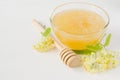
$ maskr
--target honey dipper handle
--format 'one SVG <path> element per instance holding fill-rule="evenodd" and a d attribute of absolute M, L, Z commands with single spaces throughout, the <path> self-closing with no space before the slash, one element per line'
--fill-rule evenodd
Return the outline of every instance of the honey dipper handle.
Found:
<path fill-rule="evenodd" d="M 39 22 L 37 20 L 33 19 L 32 22 L 41 32 L 45 32 L 43 31 L 45 30 L 43 25 Z"/>
<path fill-rule="evenodd" d="M 42 33 L 45 29 L 45 28 L 41 23 L 34 19 L 33 18 L 32 22 L 37 28 L 38 26 L 38 28 Z M 55 45 L 58 49 L 59 51 L 60 49 L 60 51 L 64 49 L 64 47 L 63 47 L 54 39 L 55 38 L 51 36 L 54 41 Z"/>

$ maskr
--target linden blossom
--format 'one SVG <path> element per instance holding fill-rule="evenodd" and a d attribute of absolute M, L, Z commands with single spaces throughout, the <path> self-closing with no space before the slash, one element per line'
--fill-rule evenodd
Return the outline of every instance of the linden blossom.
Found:
<path fill-rule="evenodd" d="M 54 40 L 49 36 L 51 32 L 51 28 L 46 28 L 44 32 L 40 33 L 42 34 L 42 38 L 40 42 L 39 42 L 34 45 L 33 46 L 34 49 L 40 52 L 45 52 L 50 50 L 56 47 L 54 45 Z"/>
<path fill-rule="evenodd" d="M 72 50 L 77 54 L 81 54 L 80 57 L 82 58 L 83 66 L 85 70 L 91 73 L 100 72 L 113 68 L 117 66 L 118 64 L 118 52 L 114 51 L 107 50 L 106 48 L 110 43 L 111 38 L 111 34 L 108 34 L 104 43 L 97 43 L 99 44 L 91 45 L 87 46 L 85 50 Z"/>
<path fill-rule="evenodd" d="M 85 69 L 87 71 L 91 73 L 100 72 L 113 68 L 115 68 L 118 64 L 118 58 L 117 60 L 118 56 L 118 52 L 106 50 L 102 50 L 96 53 L 92 52 L 91 55 L 82 55 L 81 57 L 83 62 L 83 66 Z"/>

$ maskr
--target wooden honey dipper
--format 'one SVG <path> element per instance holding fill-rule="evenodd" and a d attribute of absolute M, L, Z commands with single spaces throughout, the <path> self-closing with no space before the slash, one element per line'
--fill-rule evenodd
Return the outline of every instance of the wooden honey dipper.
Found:
<path fill-rule="evenodd" d="M 54 41 L 55 45 L 58 49 L 60 52 L 60 56 L 62 61 L 68 66 L 72 68 L 77 67 L 79 67 L 81 63 L 80 57 L 79 57 L 70 49 L 62 46 L 51 36 Z M 39 22 L 37 20 L 33 19 L 33 21 L 32 21 L 34 25 L 38 27 L 38 28 L 42 33 L 44 30 L 45 26 L 44 26 Z"/>

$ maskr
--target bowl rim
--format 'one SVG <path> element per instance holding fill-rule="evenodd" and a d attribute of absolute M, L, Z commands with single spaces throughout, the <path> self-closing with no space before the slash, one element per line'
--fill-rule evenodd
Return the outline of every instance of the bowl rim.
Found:
<path fill-rule="evenodd" d="M 105 10 L 99 6 L 95 4 L 87 2 L 66 2 L 68 3 L 64 3 L 57 6 L 52 12 L 50 16 L 50 23 L 52 27 L 53 30 L 53 28 L 59 30 L 57 31 L 61 31 L 59 32 L 64 34 L 64 35 L 78 37 L 82 37 L 90 35 L 93 35 L 101 32 L 102 31 L 106 30 L 106 29 L 108 26 L 110 22 L 110 18 L 107 12 L 105 11 L 107 10 Z M 83 4 L 93 6 L 99 9 L 104 12 L 104 13 L 107 17 L 107 21 L 105 25 L 104 24 L 104 28 L 98 31 L 90 33 L 84 34 L 71 34 L 64 31 L 54 26 L 53 21 L 52 20 L 54 16 L 53 16 L 55 11 L 61 7 L 66 5 L 70 5 L 68 4 Z"/>

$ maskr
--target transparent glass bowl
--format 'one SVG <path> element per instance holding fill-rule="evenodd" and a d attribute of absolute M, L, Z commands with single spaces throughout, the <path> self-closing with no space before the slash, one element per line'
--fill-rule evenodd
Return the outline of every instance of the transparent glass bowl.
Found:
<path fill-rule="evenodd" d="M 95 44 L 99 42 L 103 36 L 109 23 L 109 19 L 110 20 L 108 15 L 106 11 L 100 7 L 94 4 L 82 2 L 69 2 L 71 3 L 66 3 L 58 6 L 54 9 L 50 18 L 50 20 L 52 27 L 54 33 L 58 41 L 60 41 L 60 43 L 67 47 L 68 47 L 74 50 L 81 50 L 85 49 L 87 45 L 91 45 Z M 105 27 L 101 30 L 93 33 L 85 34 L 78 35 L 72 34 L 66 33 L 68 32 L 63 31 L 55 26 L 53 20 L 54 16 L 58 13 L 66 10 L 70 10 L 72 9 L 83 9 L 95 12 L 96 13 L 103 17 L 104 21 L 105 21 L 105 25 L 102 27 Z"/>

